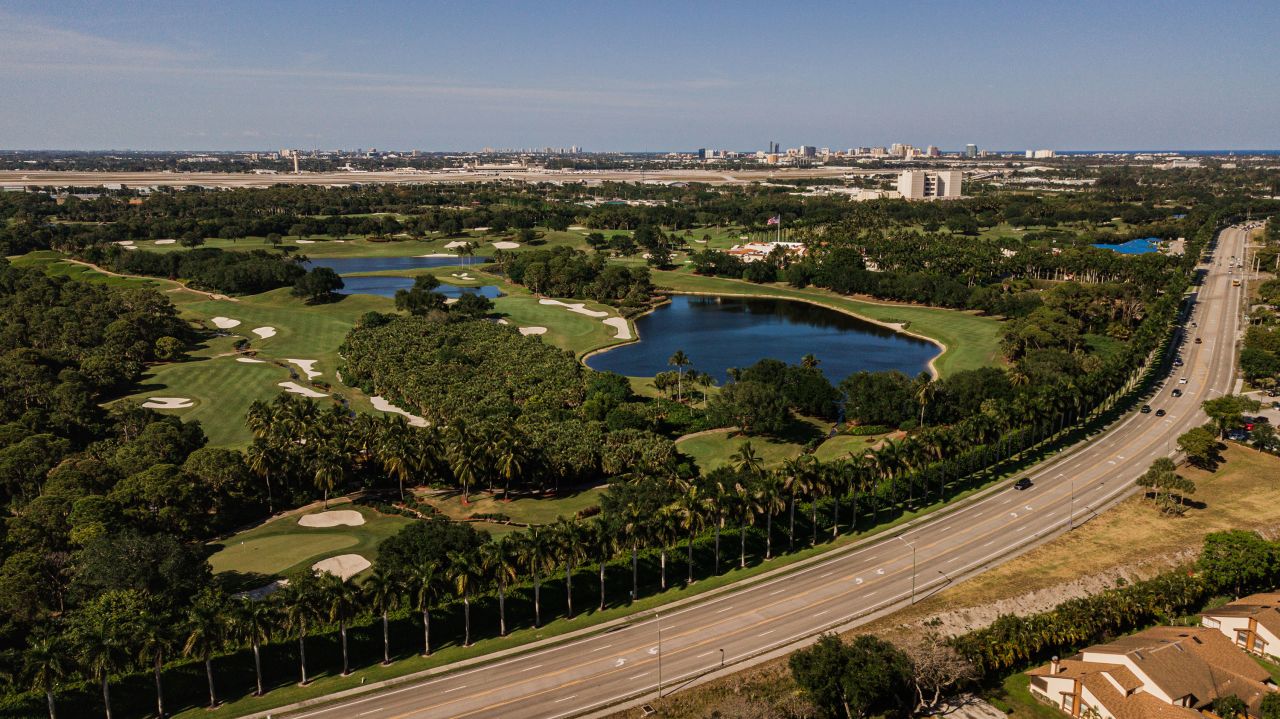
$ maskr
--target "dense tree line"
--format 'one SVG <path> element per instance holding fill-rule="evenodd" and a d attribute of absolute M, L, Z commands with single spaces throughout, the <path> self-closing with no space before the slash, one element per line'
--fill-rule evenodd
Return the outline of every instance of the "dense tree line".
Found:
<path fill-rule="evenodd" d="M 634 268 L 608 263 L 603 256 L 561 246 L 548 250 L 536 250 L 513 253 L 499 251 L 494 258 L 497 265 L 512 281 L 525 286 L 534 293 L 549 296 L 587 299 L 632 308 L 648 307 L 653 289 L 648 270 L 642 267 Z"/>
<path fill-rule="evenodd" d="M 96 252 L 86 255 L 89 259 L 98 260 L 117 273 L 189 280 L 192 287 L 234 294 L 254 294 L 295 284 L 308 273 L 295 259 L 262 250 L 246 252 L 231 252 L 213 248 L 199 248 L 184 252 L 161 253 L 144 250 L 126 250 L 115 248 L 100 254 Z"/>

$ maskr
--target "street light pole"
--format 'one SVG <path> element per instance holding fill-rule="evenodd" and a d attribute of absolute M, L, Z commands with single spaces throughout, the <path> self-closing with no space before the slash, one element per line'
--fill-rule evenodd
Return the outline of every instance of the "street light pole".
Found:
<path fill-rule="evenodd" d="M 916 547 L 913 543 L 908 541 L 900 534 L 895 537 L 911 548 L 912 554 L 912 577 L 911 600 L 911 604 L 914 605 L 916 598 L 916 584 L 917 562 Z"/>

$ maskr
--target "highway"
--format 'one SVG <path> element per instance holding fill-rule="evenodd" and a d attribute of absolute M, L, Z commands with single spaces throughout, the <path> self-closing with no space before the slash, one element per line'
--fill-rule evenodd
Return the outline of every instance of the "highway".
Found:
<path fill-rule="evenodd" d="M 1227 257 L 1242 257 L 1246 231 L 1230 227 L 1220 234 L 1218 246 L 1199 292 L 1181 352 L 1184 362 L 1148 402 L 1167 415 L 1132 413 L 1105 431 L 1027 472 L 1034 487 L 1019 492 L 1008 483 L 987 495 L 889 536 L 832 554 L 799 570 L 744 586 L 661 614 L 657 619 L 651 612 L 618 629 L 482 665 L 288 715 L 294 719 L 397 719 L 531 717 L 554 719 L 587 714 L 657 690 L 661 658 L 661 682 L 668 691 L 724 665 L 732 665 L 797 643 L 827 629 L 849 626 L 875 613 L 903 604 L 988 567 L 1073 524 L 1080 524 L 1132 490 L 1134 481 L 1157 458 L 1174 454 L 1176 436 L 1205 421 L 1200 402 L 1231 391 L 1242 290 L 1231 286 Z M 1183 390 L 1183 397 L 1171 397 L 1174 387 Z"/>

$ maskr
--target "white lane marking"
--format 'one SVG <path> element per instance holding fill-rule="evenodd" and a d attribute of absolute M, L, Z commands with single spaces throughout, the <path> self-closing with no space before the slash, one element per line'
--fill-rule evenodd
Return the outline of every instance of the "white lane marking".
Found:
<path fill-rule="evenodd" d="M 704 652 L 704 653 L 697 655 L 696 659 L 697 658 L 702 658 L 711 655 L 715 653 L 714 649 L 713 651 Z"/>
<path fill-rule="evenodd" d="M 460 686 L 443 690 L 442 693 L 449 693 L 467 688 L 465 684 Z"/>
<path fill-rule="evenodd" d="M 878 568 L 876 571 L 877 575 L 884 575 L 886 571 L 882 568 Z"/>
<path fill-rule="evenodd" d="M 656 646 L 648 649 L 648 654 L 652 655 L 656 655 L 658 653 L 658 649 Z"/>
<path fill-rule="evenodd" d="M 878 592 L 873 590 L 874 591 L 870 591 L 865 594 L 866 597 L 870 597 L 876 594 Z"/>
<path fill-rule="evenodd" d="M 544 665 L 539 664 L 519 670 L 519 673 L 522 673 L 535 670 L 540 668 Z"/>
<path fill-rule="evenodd" d="M 634 681 L 638 679 L 646 677 L 650 672 L 646 671 L 646 672 L 639 674 L 629 678 L 629 681 Z"/>
<path fill-rule="evenodd" d="M 783 588 L 770 593 L 769 596 L 774 596 L 785 592 L 788 591 L 788 588 Z"/>
<path fill-rule="evenodd" d="M 717 614 L 726 612 L 732 610 L 733 608 L 734 607 L 730 606 L 716 611 L 715 613 Z"/>
<path fill-rule="evenodd" d="M 1027 511 L 1033 511 L 1033 508 L 1029 505 L 1027 505 L 1023 508 Z"/>
<path fill-rule="evenodd" d="M 860 585 L 863 583 L 863 579 L 859 577 L 854 580 L 856 585 Z"/>
<path fill-rule="evenodd" d="M 572 696 L 565 697 L 561 699 L 554 700 L 554 703 L 559 703 L 570 700 L 576 698 L 576 695 L 570 695 Z"/>
<path fill-rule="evenodd" d="M 988 542 L 983 545 L 984 548 L 989 546 L 994 543 L 994 540 Z"/>
<path fill-rule="evenodd" d="M 626 661 L 624 658 L 617 658 L 614 664 L 615 668 L 621 667 L 625 665 Z"/>
<path fill-rule="evenodd" d="M 1015 512 L 1011 512 L 1010 515 L 1011 518 L 1017 518 L 1018 516 L 1019 515 Z"/>
<path fill-rule="evenodd" d="M 956 556 L 952 558 L 946 563 L 953 563 L 961 558 L 960 556 Z"/>
<path fill-rule="evenodd" d="M 357 714 L 357 718 L 371 714 L 377 713 L 383 710 L 383 708 L 378 708 L 373 710 L 368 711 Z"/>
<path fill-rule="evenodd" d="M 830 576 L 835 573 L 833 571 L 822 574 L 819 578 L 825 578 Z"/>
<path fill-rule="evenodd" d="M 831 610 L 823 610 L 823 611 L 815 613 L 811 616 L 821 616 L 826 614 Z"/>
<path fill-rule="evenodd" d="M 777 629 L 772 629 L 761 633 L 757 635 L 760 636 L 766 636 L 766 635 L 774 633 Z"/>
<path fill-rule="evenodd" d="M 591 650 L 592 653 L 600 651 L 611 648 L 613 646 L 612 644 L 608 644 Z"/>

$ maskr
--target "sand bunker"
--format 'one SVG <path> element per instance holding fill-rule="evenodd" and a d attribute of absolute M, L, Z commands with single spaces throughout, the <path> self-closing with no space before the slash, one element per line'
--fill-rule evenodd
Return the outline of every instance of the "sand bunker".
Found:
<path fill-rule="evenodd" d="M 321 372 L 315 371 L 314 366 L 317 360 L 287 358 L 286 361 L 294 364 L 299 367 L 302 372 L 306 375 L 309 380 L 321 376 Z"/>
<path fill-rule="evenodd" d="M 305 397 L 314 398 L 326 397 L 328 395 L 297 384 L 291 381 L 278 383 L 278 385 L 289 392 L 301 395 Z"/>
<path fill-rule="evenodd" d="M 449 253 L 431 253 L 429 254 L 419 255 L 416 257 L 423 258 L 452 258 L 456 256 L 456 255 Z"/>
<path fill-rule="evenodd" d="M 519 328 L 520 334 L 528 336 L 529 335 L 540 335 L 544 334 L 548 331 L 546 327 L 538 326 L 530 326 L 528 327 L 523 327 Z"/>
<path fill-rule="evenodd" d="M 470 243 L 466 241 L 451 241 L 445 245 L 445 249 L 452 249 L 462 247 Z"/>
<path fill-rule="evenodd" d="M 625 318 L 619 317 L 614 317 L 602 320 L 603 324 L 613 327 L 616 331 L 616 339 L 625 340 L 633 339 L 629 324 Z"/>
<path fill-rule="evenodd" d="M 429 425 L 428 421 L 424 418 L 414 415 L 391 403 L 381 396 L 372 396 L 370 399 L 372 406 L 377 410 L 390 413 L 398 414 L 406 417 L 409 425 L 417 427 L 425 427 Z"/>
<path fill-rule="evenodd" d="M 179 409 L 192 407 L 194 403 L 191 399 L 179 397 L 150 397 L 140 405 L 145 408 L 154 409 Z"/>
<path fill-rule="evenodd" d="M 129 246 L 134 244 L 134 241 L 130 240 L 126 240 L 122 241 L 116 241 L 115 244 L 122 246 Z"/>
<path fill-rule="evenodd" d="M 504 319 L 498 319 L 495 323 L 502 325 L 508 325 L 510 324 L 508 320 Z"/>
<path fill-rule="evenodd" d="M 315 242 L 316 241 L 303 239 L 299 239 L 295 241 L 299 244 L 314 244 Z"/>
<path fill-rule="evenodd" d="M 262 339 L 270 338 L 278 332 L 274 327 L 265 326 L 252 329 L 252 332 Z"/>
<path fill-rule="evenodd" d="M 444 300 L 444 305 L 451 305 L 457 303 L 459 300 L 459 298 L 448 298 Z"/>
<path fill-rule="evenodd" d="M 298 521 L 299 526 L 311 527 L 359 526 L 365 524 L 365 518 L 356 510 L 334 510 L 304 515 Z"/>
<path fill-rule="evenodd" d="M 170 245 L 176 243 L 176 239 L 159 239 L 154 242 L 155 245 Z"/>
<path fill-rule="evenodd" d="M 609 313 L 605 311 L 598 311 L 586 309 L 585 303 L 566 303 L 558 300 L 550 299 L 540 299 L 539 304 L 546 305 L 561 306 L 573 312 L 593 317 L 607 317 Z"/>
<path fill-rule="evenodd" d="M 472 277 L 466 272 L 462 272 L 460 273 L 452 273 L 451 275 L 452 277 L 466 281 L 476 281 L 476 278 Z"/>
<path fill-rule="evenodd" d="M 139 249 L 137 246 L 131 245 L 125 245 L 124 244 L 123 249 L 128 250 L 133 250 L 135 251 Z"/>
<path fill-rule="evenodd" d="M 496 241 L 491 244 L 495 249 L 515 249 L 521 247 L 520 243 L 511 241 Z"/>
<path fill-rule="evenodd" d="M 313 570 L 328 572 L 344 579 L 348 579 L 371 566 L 371 562 L 362 556 L 355 554 L 345 554 L 319 561 L 312 565 Z"/>
<path fill-rule="evenodd" d="M 236 360 L 237 362 L 246 363 L 265 363 L 265 361 L 263 360 L 250 357 L 237 357 Z"/>
<path fill-rule="evenodd" d="M 241 324 L 241 321 L 221 316 L 211 318 L 212 323 L 219 329 L 230 329 L 236 327 Z"/>

